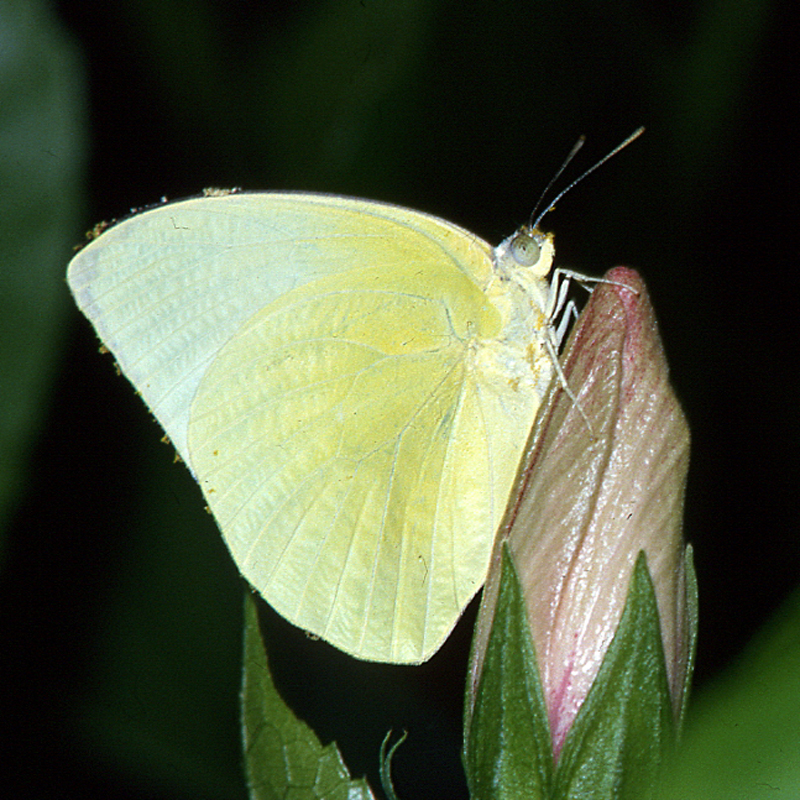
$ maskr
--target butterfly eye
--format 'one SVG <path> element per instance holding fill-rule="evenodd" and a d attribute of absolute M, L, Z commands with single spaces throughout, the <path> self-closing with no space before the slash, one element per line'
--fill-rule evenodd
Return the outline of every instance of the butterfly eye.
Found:
<path fill-rule="evenodd" d="M 539 260 L 541 253 L 541 249 L 538 238 L 530 233 L 524 231 L 517 234 L 511 242 L 510 249 L 515 261 L 521 266 L 528 267 L 535 265 Z"/>

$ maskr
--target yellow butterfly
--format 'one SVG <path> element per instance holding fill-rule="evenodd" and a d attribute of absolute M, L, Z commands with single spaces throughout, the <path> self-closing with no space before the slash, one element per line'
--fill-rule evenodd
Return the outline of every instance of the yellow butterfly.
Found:
<path fill-rule="evenodd" d="M 377 202 L 318 194 L 209 192 L 206 196 L 158 206 L 110 227 L 79 252 L 69 265 L 68 282 L 77 303 L 161 424 L 200 485 L 241 574 L 287 619 L 361 659 L 403 663 L 423 662 L 438 649 L 485 578 L 495 532 L 505 509 L 520 458 L 542 397 L 552 377 L 562 333 L 553 323 L 564 297 L 548 279 L 554 256 L 552 236 L 527 225 L 495 248 L 460 227 L 427 214 Z"/>

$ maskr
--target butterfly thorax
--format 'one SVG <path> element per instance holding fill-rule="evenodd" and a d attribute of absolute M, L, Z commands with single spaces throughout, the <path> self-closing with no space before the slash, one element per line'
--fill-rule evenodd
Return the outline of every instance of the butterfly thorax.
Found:
<path fill-rule="evenodd" d="M 500 372 L 514 388 L 532 391 L 541 398 L 553 374 L 552 362 L 544 346 L 544 338 L 551 321 L 546 317 L 551 286 L 548 277 L 553 263 L 554 249 L 552 234 L 546 234 L 523 227 L 495 248 L 493 262 L 493 275 L 485 291 L 487 297 L 498 310 L 502 321 L 500 335 L 489 341 L 480 342 L 476 355 L 481 368 Z"/>

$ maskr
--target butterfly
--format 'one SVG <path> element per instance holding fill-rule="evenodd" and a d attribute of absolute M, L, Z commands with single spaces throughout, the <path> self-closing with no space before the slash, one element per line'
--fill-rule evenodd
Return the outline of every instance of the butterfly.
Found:
<path fill-rule="evenodd" d="M 553 236 L 527 224 L 495 248 L 463 228 L 428 214 L 380 202 L 324 194 L 208 191 L 202 197 L 160 204 L 104 229 L 71 260 L 67 281 L 77 304 L 155 416 L 199 484 L 240 572 L 283 617 L 358 658 L 397 663 L 421 663 L 437 651 L 485 579 L 494 536 L 511 492 L 520 458 L 543 395 L 558 369 L 557 351 L 564 333 L 565 282 L 550 277 L 554 255 Z"/>

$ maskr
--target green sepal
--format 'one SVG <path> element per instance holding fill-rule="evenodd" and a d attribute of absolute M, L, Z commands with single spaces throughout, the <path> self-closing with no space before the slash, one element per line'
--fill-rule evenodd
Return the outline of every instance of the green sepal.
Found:
<path fill-rule="evenodd" d="M 480 679 L 478 684 L 464 748 L 463 758 L 471 796 L 483 800 L 498 798 L 524 798 L 530 800 L 549 798 L 553 776 L 553 757 L 548 718 L 520 583 L 508 548 L 504 545 L 498 597 Z"/>
<path fill-rule="evenodd" d="M 380 777 L 383 790 L 387 800 L 399 800 L 395 792 L 391 776 L 391 763 L 395 753 L 399 746 L 407 739 L 407 731 L 403 732 L 398 741 L 393 744 L 387 751 L 388 744 L 393 732 L 389 730 L 383 740 L 380 749 Z"/>
<path fill-rule="evenodd" d="M 621 620 L 591 688 L 566 738 L 555 775 L 553 797 L 559 800 L 643 800 L 652 797 L 663 761 L 673 752 L 675 735 L 674 714 L 669 689 L 656 599 L 644 552 L 639 552 Z"/>
<path fill-rule="evenodd" d="M 688 642 L 687 647 L 687 661 L 685 674 L 680 693 L 677 732 L 678 737 L 681 736 L 686 716 L 690 693 L 691 683 L 695 665 L 698 633 L 699 611 L 698 586 L 696 573 L 693 560 L 693 549 L 690 544 L 685 547 L 684 561 L 686 586 L 686 613 Z"/>
<path fill-rule="evenodd" d="M 294 715 L 277 692 L 269 671 L 266 654 L 259 626 L 256 604 L 251 593 L 245 592 L 245 621 L 242 702 L 242 722 L 246 776 L 251 800 L 282 800 L 290 796 L 294 800 L 372 800 L 373 796 L 365 780 L 352 780 L 334 743 L 323 746 L 312 730 Z"/>

